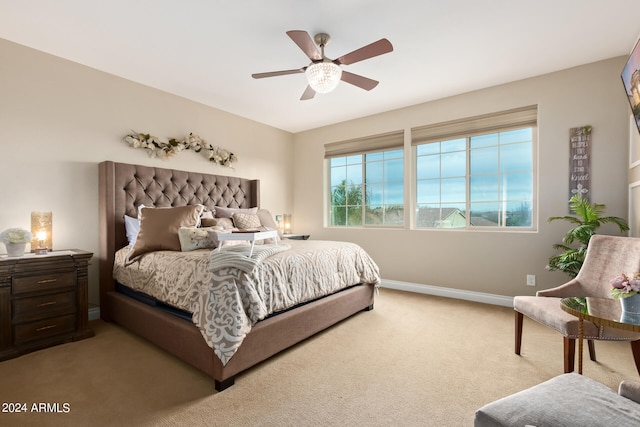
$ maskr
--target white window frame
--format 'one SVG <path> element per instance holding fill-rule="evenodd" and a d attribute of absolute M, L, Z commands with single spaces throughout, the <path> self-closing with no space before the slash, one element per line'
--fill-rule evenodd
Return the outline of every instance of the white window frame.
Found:
<path fill-rule="evenodd" d="M 411 219 L 411 227 L 416 230 L 481 231 L 499 231 L 503 232 L 536 231 L 538 226 L 538 219 L 537 184 L 538 178 L 537 155 L 538 148 L 537 137 L 537 106 L 530 106 L 521 108 L 420 127 L 411 129 L 412 161 L 412 172 L 411 183 L 413 188 L 411 198 L 414 214 Z M 531 226 L 471 226 L 469 217 L 470 207 L 470 182 L 469 159 L 470 153 L 469 138 L 480 135 L 496 133 L 523 128 L 532 128 L 532 177 Z M 418 176 L 416 147 L 428 143 L 459 139 L 466 138 L 466 194 L 465 199 L 466 223 L 465 227 L 449 228 L 425 227 L 417 225 L 417 208 L 418 204 L 417 195 L 418 188 L 417 181 Z"/>
<path fill-rule="evenodd" d="M 325 145 L 325 158 L 327 174 L 327 180 L 324 188 L 328 189 L 326 198 L 325 221 L 326 226 L 340 228 L 405 228 L 406 222 L 406 215 L 402 214 L 402 224 L 366 224 L 366 209 L 367 205 L 364 203 L 366 187 L 366 155 L 371 154 L 398 150 L 402 150 L 403 154 L 401 158 L 403 162 L 403 169 L 402 173 L 403 177 L 403 213 L 407 208 L 407 200 L 405 188 L 406 172 L 406 156 L 404 152 L 404 131 L 395 131 L 388 133 L 345 141 L 336 142 Z M 362 193 L 361 216 L 361 223 L 357 225 L 335 225 L 331 223 L 332 205 L 331 167 L 330 162 L 332 158 L 339 158 L 352 156 L 356 155 L 362 156 L 362 165 L 361 188 Z"/>

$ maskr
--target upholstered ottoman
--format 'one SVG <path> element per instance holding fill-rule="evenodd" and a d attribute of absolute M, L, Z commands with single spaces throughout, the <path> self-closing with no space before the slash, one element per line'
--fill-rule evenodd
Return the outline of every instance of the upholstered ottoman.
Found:
<path fill-rule="evenodd" d="M 475 413 L 474 427 L 512 426 L 561 427 L 577 426 L 582 427 L 640 426 L 640 381 L 623 381 L 620 385 L 618 394 L 609 388 L 584 376 L 574 373 L 570 373 L 555 377 L 543 383 L 485 405 Z"/>

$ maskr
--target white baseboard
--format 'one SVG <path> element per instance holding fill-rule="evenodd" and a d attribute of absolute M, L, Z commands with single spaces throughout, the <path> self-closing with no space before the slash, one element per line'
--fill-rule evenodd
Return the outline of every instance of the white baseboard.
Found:
<path fill-rule="evenodd" d="M 380 287 L 438 296 L 453 298 L 508 307 L 513 307 L 513 297 L 464 290 L 427 285 L 416 284 L 412 283 L 383 279 Z"/>
<path fill-rule="evenodd" d="M 502 306 L 513 307 L 513 297 L 508 297 L 499 295 L 449 288 L 427 285 L 423 285 L 391 280 L 386 280 L 382 279 L 381 288 L 387 288 L 425 294 L 466 300 Z M 88 317 L 88 321 L 100 319 L 100 307 L 93 307 L 89 309 Z"/>

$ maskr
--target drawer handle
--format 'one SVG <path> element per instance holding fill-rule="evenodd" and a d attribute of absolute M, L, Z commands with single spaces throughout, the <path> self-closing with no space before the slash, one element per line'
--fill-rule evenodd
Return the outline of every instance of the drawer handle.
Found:
<path fill-rule="evenodd" d="M 57 281 L 57 279 L 45 279 L 37 282 L 37 284 L 41 284 L 52 283 Z"/>
<path fill-rule="evenodd" d="M 55 301 L 51 301 L 43 303 L 36 305 L 39 307 L 43 307 L 57 304 L 57 302 Z"/>
<path fill-rule="evenodd" d="M 42 327 L 36 329 L 37 332 L 43 331 L 49 329 L 54 328 L 58 325 L 50 325 Z"/>

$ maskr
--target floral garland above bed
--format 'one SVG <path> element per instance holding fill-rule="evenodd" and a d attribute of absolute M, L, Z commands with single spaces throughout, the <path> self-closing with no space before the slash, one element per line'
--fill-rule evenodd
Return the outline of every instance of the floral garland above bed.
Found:
<path fill-rule="evenodd" d="M 208 160 L 222 166 L 233 168 L 232 163 L 237 162 L 238 158 L 235 154 L 225 149 L 211 145 L 199 136 L 189 132 L 188 138 L 180 139 L 171 138 L 166 142 L 162 142 L 157 137 L 147 134 L 134 132 L 125 136 L 124 140 L 134 148 L 143 148 L 149 150 L 149 157 L 157 157 L 165 160 L 169 158 L 183 150 L 193 150 L 196 152 L 201 152 L 206 156 Z"/>

